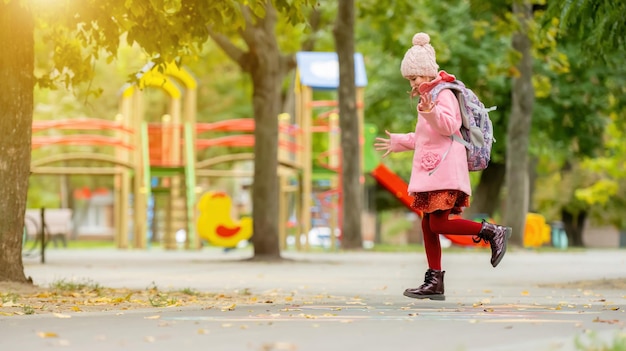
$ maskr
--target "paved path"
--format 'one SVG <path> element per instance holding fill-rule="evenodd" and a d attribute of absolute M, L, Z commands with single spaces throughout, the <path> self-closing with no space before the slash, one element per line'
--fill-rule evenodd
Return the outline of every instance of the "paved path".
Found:
<path fill-rule="evenodd" d="M 446 272 L 446 301 L 414 300 L 402 296 L 403 289 L 420 285 L 426 266 L 423 253 L 347 253 L 325 254 L 285 253 L 289 261 L 278 263 L 254 263 L 240 260 L 250 256 L 250 251 L 240 250 L 226 254 L 216 250 L 188 252 L 93 250 L 59 250 L 47 252 L 47 263 L 42 265 L 34 258 L 25 258 L 25 270 L 39 286 L 63 279 L 91 280 L 103 286 L 144 289 L 154 284 L 161 289 L 186 289 L 213 292 L 249 291 L 254 294 L 271 293 L 294 296 L 297 303 L 281 302 L 240 306 L 231 311 L 195 308 L 173 308 L 72 314 L 72 318 L 60 319 L 50 315 L 0 317 L 0 351 L 61 349 L 70 350 L 231 350 L 235 351 L 404 350 L 517 350 L 521 351 L 578 350 L 574 343 L 577 338 L 589 343 L 593 338 L 610 343 L 617 338 L 626 338 L 626 291 L 605 286 L 568 285 L 564 287 L 550 287 L 545 284 L 597 279 L 626 279 L 626 250 L 593 250 L 571 253 L 539 253 L 521 250 L 509 252 L 497 269 L 491 268 L 487 251 L 444 253 L 443 262 Z M 56 332 L 60 338 L 42 339 L 35 335 L 43 330 Z"/>

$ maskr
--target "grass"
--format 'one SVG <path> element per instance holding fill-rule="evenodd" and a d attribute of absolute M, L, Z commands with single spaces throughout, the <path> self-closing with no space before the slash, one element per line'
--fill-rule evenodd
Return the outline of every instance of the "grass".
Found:
<path fill-rule="evenodd" d="M 15 293 L 10 293 L 6 294 L 0 294 L 0 305 L 5 304 L 3 303 L 11 302 L 15 303 L 19 299 L 19 295 Z"/>
<path fill-rule="evenodd" d="M 76 281 L 70 281 L 62 279 L 62 280 L 55 281 L 50 284 L 50 288 L 57 291 L 66 292 L 93 292 L 99 294 L 103 288 L 99 284 L 90 280 Z"/>
<path fill-rule="evenodd" d="M 115 248 L 115 244 L 112 240 L 73 240 L 68 242 L 67 249 L 96 249 L 111 248 Z"/>
<path fill-rule="evenodd" d="M 598 337 L 596 333 L 590 332 L 588 336 L 585 341 L 581 340 L 581 337 L 577 337 L 575 340 L 575 345 L 577 350 L 584 351 L 626 351 L 626 333 L 621 333 L 617 334 L 611 342 L 607 343 L 603 341 Z"/>

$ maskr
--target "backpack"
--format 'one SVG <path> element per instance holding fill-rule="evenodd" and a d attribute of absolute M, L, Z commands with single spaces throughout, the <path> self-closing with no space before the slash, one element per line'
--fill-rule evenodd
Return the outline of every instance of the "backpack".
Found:
<path fill-rule="evenodd" d="M 492 123 L 489 117 L 489 112 L 496 109 L 496 107 L 486 108 L 471 89 L 465 87 L 464 83 L 458 80 L 451 82 L 442 82 L 435 86 L 431 91 L 432 100 L 435 101 L 439 93 L 444 89 L 448 89 L 452 91 L 458 100 L 462 117 L 462 125 L 460 130 L 462 138 L 452 134 L 451 139 L 460 143 L 466 147 L 467 151 L 467 159 L 469 171 L 480 171 L 486 169 L 489 163 L 492 145 L 496 140 L 493 136 L 493 128 Z"/>

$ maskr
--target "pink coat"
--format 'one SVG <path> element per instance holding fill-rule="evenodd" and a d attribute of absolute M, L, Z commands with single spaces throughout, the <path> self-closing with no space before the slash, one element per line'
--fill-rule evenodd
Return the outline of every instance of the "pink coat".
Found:
<path fill-rule="evenodd" d="M 467 156 L 465 146 L 449 138 L 453 134 L 460 136 L 460 129 L 462 122 L 458 101 L 450 90 L 445 89 L 440 92 L 435 101 L 435 107 L 429 112 L 419 112 L 415 132 L 403 134 L 391 134 L 391 148 L 392 152 L 414 151 L 412 170 L 408 189 L 409 193 L 414 192 L 425 192 L 437 190 L 460 190 L 471 196 L 471 188 L 467 163 Z M 429 91 L 440 82 L 455 80 L 454 76 L 441 71 L 435 80 L 419 86 L 420 93 L 424 93 Z"/>

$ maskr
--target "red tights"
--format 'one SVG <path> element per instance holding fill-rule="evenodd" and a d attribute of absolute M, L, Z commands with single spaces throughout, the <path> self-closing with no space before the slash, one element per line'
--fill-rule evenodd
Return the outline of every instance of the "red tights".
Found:
<path fill-rule="evenodd" d="M 450 210 L 440 210 L 430 213 L 424 213 L 422 220 L 422 227 L 425 250 L 428 262 L 429 268 L 435 270 L 441 270 L 441 246 L 439 238 L 439 234 L 465 235 L 477 235 L 480 231 L 482 227 L 481 223 L 463 219 L 449 219 Z"/>

